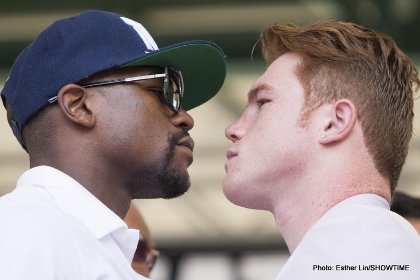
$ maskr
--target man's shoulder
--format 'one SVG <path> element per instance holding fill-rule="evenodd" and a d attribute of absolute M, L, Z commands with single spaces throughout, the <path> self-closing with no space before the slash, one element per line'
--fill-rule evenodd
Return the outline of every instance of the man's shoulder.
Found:
<path fill-rule="evenodd" d="M 53 202 L 50 198 L 41 192 L 35 193 L 37 192 L 13 192 L 0 198 L 0 232 L 2 237 L 7 235 L 16 236 L 24 232 L 29 236 L 43 235 L 51 233 L 56 233 L 65 234 L 66 216 Z"/>
<path fill-rule="evenodd" d="M 401 217 L 382 207 L 355 204 L 335 209 L 324 215 L 306 234 L 279 275 L 278 279 L 417 279 L 420 272 L 420 238 L 410 224 Z M 393 269 L 392 274 L 388 271 L 383 273 L 381 269 Z M 373 273 L 370 269 L 377 269 Z M 290 278 L 292 274 L 295 278 Z"/>
<path fill-rule="evenodd" d="M 306 234 L 294 253 L 299 258 L 311 260 L 320 259 L 324 259 L 326 262 L 337 263 L 341 262 L 345 264 L 381 263 L 400 263 L 405 264 L 420 263 L 420 238 L 417 233 L 408 222 L 401 217 L 384 208 L 366 205 L 360 205 L 356 204 L 340 208 L 330 212 L 323 216 Z"/>
<path fill-rule="evenodd" d="M 71 278 L 80 279 L 80 271 L 82 266 L 77 241 L 74 237 L 74 233 L 65 214 L 49 200 L 49 198 L 42 195 L 28 195 L 25 193 L 12 193 L 0 198 L 0 279 L 11 279 L 51 279 L 55 278 L 54 273 L 58 271 L 64 275 L 71 275 Z"/>
<path fill-rule="evenodd" d="M 331 232 L 331 235 L 335 233 L 340 234 L 350 235 L 350 234 L 356 238 L 359 236 L 364 240 L 368 240 L 369 237 L 375 240 L 371 241 L 383 242 L 382 238 L 385 239 L 391 239 L 395 236 L 399 236 L 396 241 L 401 241 L 408 238 L 417 241 L 419 238 L 418 234 L 408 221 L 402 217 L 389 210 L 389 208 L 371 204 L 355 204 L 344 205 L 346 206 L 334 208 L 327 212 L 312 228 L 313 231 L 327 231 Z"/>

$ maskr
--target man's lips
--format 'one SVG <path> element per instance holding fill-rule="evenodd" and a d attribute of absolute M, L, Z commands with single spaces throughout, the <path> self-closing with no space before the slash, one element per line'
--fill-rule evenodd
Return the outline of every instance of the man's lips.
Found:
<path fill-rule="evenodd" d="M 227 160 L 225 162 L 225 171 L 228 172 L 228 167 L 231 163 L 231 159 L 232 159 L 238 155 L 238 153 L 231 148 L 227 150 L 226 155 Z"/>
<path fill-rule="evenodd" d="M 192 152 L 194 148 L 194 142 L 192 138 L 188 136 L 183 138 L 176 144 L 179 146 L 185 147 L 189 149 Z"/>
<path fill-rule="evenodd" d="M 237 152 L 233 152 L 235 151 L 229 149 L 226 153 L 226 158 L 229 159 L 233 158 L 233 157 L 237 156 Z"/>

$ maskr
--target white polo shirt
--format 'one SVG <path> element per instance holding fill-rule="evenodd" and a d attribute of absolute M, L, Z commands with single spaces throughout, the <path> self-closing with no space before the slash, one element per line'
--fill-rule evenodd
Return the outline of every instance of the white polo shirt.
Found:
<path fill-rule="evenodd" d="M 397 279 L 412 280 L 420 280 L 420 237 L 414 228 L 402 217 L 390 211 L 387 201 L 381 197 L 371 194 L 362 194 L 347 199 L 332 208 L 308 231 L 275 280 L 322 280 L 336 279 L 345 280 L 393 280 Z"/>
<path fill-rule="evenodd" d="M 134 229 L 128 229 L 126 223 L 76 181 L 67 175 L 51 167 L 42 166 L 30 169 L 19 178 L 16 189 L 12 192 L 0 198 L 0 279 L 11 279 L 15 280 L 28 279 L 51 280 L 64 279 L 68 280 L 123 279 L 149 279 L 139 275 L 131 269 L 131 263 L 139 238 L 139 231 Z"/>

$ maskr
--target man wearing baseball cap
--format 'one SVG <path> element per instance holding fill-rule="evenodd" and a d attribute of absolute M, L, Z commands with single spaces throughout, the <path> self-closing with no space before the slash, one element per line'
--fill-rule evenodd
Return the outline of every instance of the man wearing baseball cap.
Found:
<path fill-rule="evenodd" d="M 202 104 L 214 96 L 223 84 L 226 73 L 226 61 L 222 50 L 215 44 L 205 41 L 192 41 L 175 44 L 159 49 L 147 30 L 139 23 L 113 13 L 100 11 L 87 11 L 77 16 L 57 21 L 41 33 L 16 59 L 1 94 L 11 128 L 22 147 L 28 152 L 31 168 L 20 177 L 14 191 L 0 198 L 0 279 L 146 279 L 131 270 L 131 262 L 139 237 L 139 231 L 127 228 L 123 219 L 133 198 L 170 198 L 180 196 L 188 190 L 190 183 L 187 168 L 192 163 L 194 143 L 188 132 L 194 125 L 193 118 L 185 111 Z"/>

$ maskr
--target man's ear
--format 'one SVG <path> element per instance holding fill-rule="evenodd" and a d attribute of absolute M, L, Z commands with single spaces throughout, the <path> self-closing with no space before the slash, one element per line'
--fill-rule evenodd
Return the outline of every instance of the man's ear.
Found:
<path fill-rule="evenodd" d="M 319 141 L 320 143 L 325 145 L 340 141 L 346 138 L 351 132 L 357 120 L 357 113 L 356 109 L 354 105 L 351 100 L 345 99 L 340 99 L 331 107 L 330 114 L 328 114 L 328 118 L 325 124 L 324 123 L 323 133 Z"/>
<path fill-rule="evenodd" d="M 89 128 L 93 127 L 95 123 L 95 117 L 92 111 L 91 104 L 92 100 L 89 96 L 88 92 L 86 89 L 75 84 L 67 84 L 61 88 L 57 95 L 58 101 L 60 107 L 67 119 L 76 124 L 80 125 L 84 127 Z"/>

